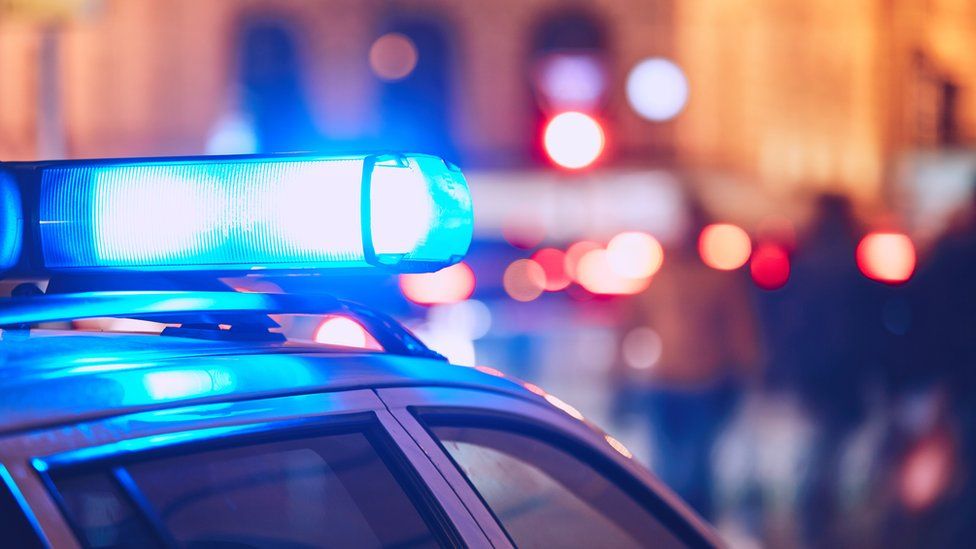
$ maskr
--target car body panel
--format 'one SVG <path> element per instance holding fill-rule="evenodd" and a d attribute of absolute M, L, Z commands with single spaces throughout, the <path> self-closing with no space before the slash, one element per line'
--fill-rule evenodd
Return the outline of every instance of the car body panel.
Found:
<path fill-rule="evenodd" d="M 416 408 L 461 409 L 481 414 L 505 413 L 538 423 L 572 438 L 617 464 L 659 498 L 699 535 L 703 545 L 721 545 L 708 526 L 647 471 L 613 448 L 603 433 L 584 420 L 577 411 L 536 386 L 508 378 L 493 369 L 454 366 L 442 360 L 311 345 L 203 341 L 146 334 L 99 334 L 71 332 L 23 332 L 4 330 L 0 374 L 0 462 L 31 509 L 48 542 L 57 547 L 74 547 L 78 543 L 45 483 L 44 470 L 51 463 L 146 451 L 158 446 L 191 440 L 228 436 L 251 429 L 279 429 L 292 424 L 369 413 L 392 438 L 448 516 L 465 543 L 474 546 L 511 547 L 511 542 L 485 505 L 414 414 Z"/>
<path fill-rule="evenodd" d="M 167 446 L 240 435 L 258 430 L 275 430 L 293 427 L 296 423 L 311 424 L 344 418 L 371 416 L 391 438 L 438 502 L 464 542 L 474 547 L 489 546 L 484 534 L 448 484 L 422 451 L 389 412 L 373 391 L 365 389 L 223 403 L 200 404 L 131 414 L 4 437 L 0 446 L 0 462 L 5 465 L 25 501 L 30 507 L 48 542 L 54 547 L 76 547 L 77 540 L 44 481 L 44 473 L 51 464 L 126 456 Z"/>
<path fill-rule="evenodd" d="M 602 457 L 622 467 L 631 475 L 647 486 L 698 533 L 706 545 L 720 546 L 721 542 L 712 532 L 707 523 L 702 519 L 665 485 L 632 459 L 609 444 L 606 435 L 584 419 L 573 416 L 542 400 L 534 401 L 515 398 L 511 396 L 463 388 L 420 387 L 416 388 L 390 388 L 377 391 L 396 418 L 431 458 L 471 512 L 482 523 L 488 522 L 496 528 L 483 527 L 494 543 L 499 535 L 507 542 L 507 537 L 455 465 L 419 420 L 416 412 L 426 410 L 436 413 L 452 414 L 457 412 L 479 415 L 497 414 L 519 418 L 529 422 L 545 425 L 547 429 L 558 432 L 600 453 Z"/>
<path fill-rule="evenodd" d="M 217 344 L 206 347 L 155 335 L 115 335 L 103 339 L 99 336 L 67 336 L 73 352 L 49 352 L 48 348 L 65 342 L 50 343 L 51 337 L 39 337 L 33 342 L 16 342 L 14 351 L 5 352 L 8 364 L 0 368 L 0 434 L 184 404 L 190 402 L 218 402 L 281 395 L 375 387 L 436 385 L 477 387 L 535 398 L 516 382 L 481 373 L 477 369 L 454 366 L 440 360 L 389 355 L 376 352 L 356 352 L 335 348 L 309 352 L 309 348 L 259 344 L 249 346 Z M 16 348 L 37 343 L 32 352 Z M 149 346 L 135 350 L 132 346 Z"/>

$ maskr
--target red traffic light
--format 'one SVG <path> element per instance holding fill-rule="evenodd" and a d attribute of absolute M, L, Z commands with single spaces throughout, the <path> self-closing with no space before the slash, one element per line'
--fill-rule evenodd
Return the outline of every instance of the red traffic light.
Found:
<path fill-rule="evenodd" d="M 543 135 L 543 142 L 546 153 L 553 163 L 561 167 L 571 170 L 577 170 L 585 168 L 593 164 L 603 153 L 605 146 L 605 133 L 600 123 L 590 115 L 575 111 L 559 113 L 546 124 Z"/>

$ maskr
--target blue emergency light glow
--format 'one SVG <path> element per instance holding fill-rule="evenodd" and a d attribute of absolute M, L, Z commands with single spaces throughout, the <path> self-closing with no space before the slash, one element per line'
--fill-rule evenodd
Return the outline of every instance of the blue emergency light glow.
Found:
<path fill-rule="evenodd" d="M 170 160 L 75 162 L 49 165 L 41 169 L 38 215 L 41 252 L 46 270 L 143 270 L 147 271 L 284 269 L 291 270 L 388 266 L 399 272 L 435 270 L 461 260 L 471 241 L 473 224 L 470 193 L 460 171 L 436 157 L 422 155 L 344 156 L 340 157 L 291 156 Z"/>

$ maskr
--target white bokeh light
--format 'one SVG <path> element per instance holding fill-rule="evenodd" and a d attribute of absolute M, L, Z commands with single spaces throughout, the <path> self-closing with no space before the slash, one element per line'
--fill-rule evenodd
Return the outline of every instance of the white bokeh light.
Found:
<path fill-rule="evenodd" d="M 557 165 L 570 169 L 582 169 L 592 164 L 602 154 L 605 144 L 605 136 L 602 128 L 598 122 L 590 116 L 580 112 L 571 111 L 562 113 L 554 117 L 547 125 L 544 134 L 544 144 L 547 154 Z"/>
<path fill-rule="evenodd" d="M 649 58 L 639 62 L 631 71 L 626 82 L 626 91 L 628 100 L 635 111 L 644 118 L 654 121 L 666 121 L 678 115 L 687 103 L 689 91 L 687 78 L 679 67 L 671 61 L 663 58 Z"/>
<path fill-rule="evenodd" d="M 627 333 L 622 342 L 622 353 L 624 361 L 630 367 L 638 370 L 651 368 L 657 364 L 663 353 L 663 342 L 660 335 L 654 330 L 648 327 L 638 327 Z"/>
<path fill-rule="evenodd" d="M 316 331 L 314 338 L 317 343 L 347 347 L 358 348 L 366 348 L 368 343 L 367 332 L 358 322 L 349 318 L 341 316 L 330 316 L 325 319 Z"/>

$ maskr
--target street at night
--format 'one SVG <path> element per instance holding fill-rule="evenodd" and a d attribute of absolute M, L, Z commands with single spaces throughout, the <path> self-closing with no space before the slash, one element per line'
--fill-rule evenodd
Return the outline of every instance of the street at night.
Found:
<path fill-rule="evenodd" d="M 0 0 L 0 417 L 0 547 L 564 547 L 969 547 L 976 531 L 976 1 L 618 0 Z"/>

